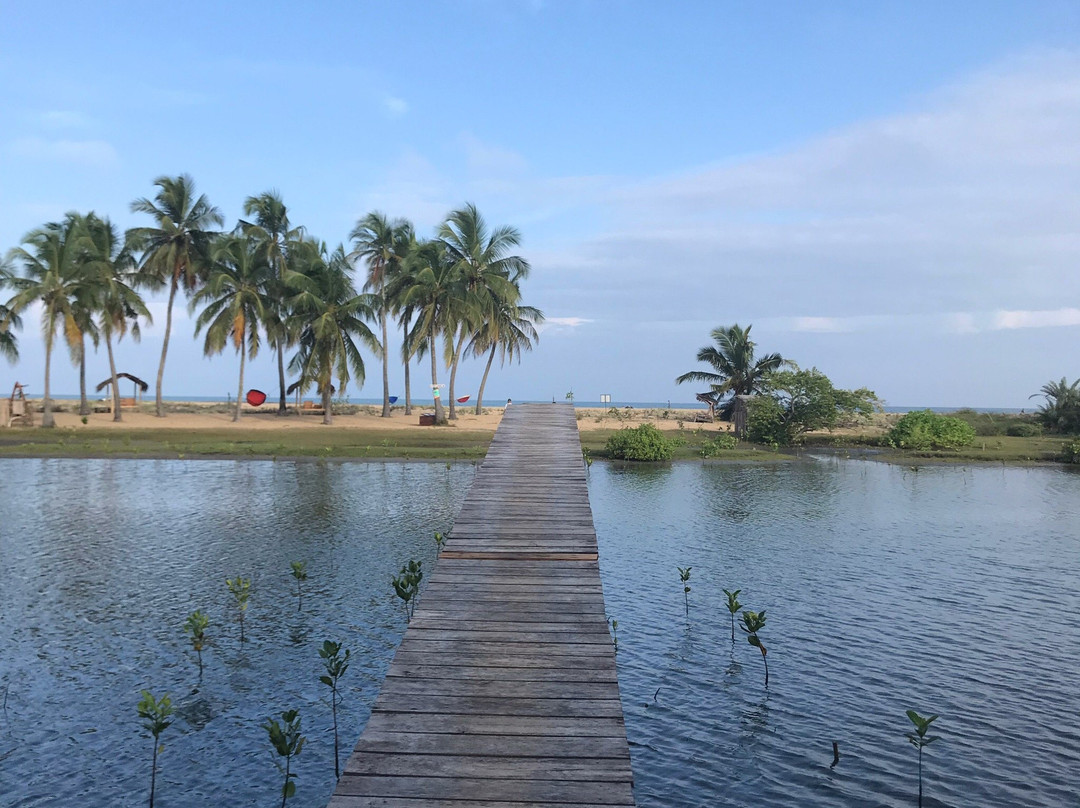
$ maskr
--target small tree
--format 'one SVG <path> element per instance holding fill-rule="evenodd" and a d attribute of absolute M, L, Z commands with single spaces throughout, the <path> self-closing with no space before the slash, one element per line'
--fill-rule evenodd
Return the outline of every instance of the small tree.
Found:
<path fill-rule="evenodd" d="M 205 646 L 205 631 L 209 624 L 209 620 L 206 614 L 197 609 L 196 611 L 189 615 L 184 624 L 184 631 L 189 634 L 192 645 L 198 656 L 199 674 L 201 679 L 203 671 L 203 664 L 201 656 L 202 651 Z"/>
<path fill-rule="evenodd" d="M 733 592 L 723 589 L 727 599 L 727 607 L 730 613 L 731 625 L 731 641 L 733 645 L 735 641 L 735 616 L 743 606 L 738 600 L 738 596 L 742 590 L 738 589 Z"/>
<path fill-rule="evenodd" d="M 748 643 L 760 650 L 765 667 L 765 686 L 768 687 L 769 675 L 767 661 L 767 650 L 758 637 L 758 632 L 765 627 L 766 619 L 766 614 L 764 610 L 759 613 L 751 611 L 743 611 L 740 628 L 747 633 Z"/>
<path fill-rule="evenodd" d="M 937 713 L 927 718 L 921 716 L 915 711 L 910 709 L 905 712 L 915 727 L 915 731 L 907 733 L 907 738 L 918 750 L 918 779 L 919 783 L 918 804 L 921 808 L 923 795 L 922 780 L 922 751 L 924 747 L 935 741 L 940 739 L 940 736 L 928 736 L 927 732 L 931 723 L 939 717 Z"/>
<path fill-rule="evenodd" d="M 169 694 L 162 696 L 160 700 L 156 700 L 149 690 L 142 690 L 142 697 L 137 706 L 138 716 L 146 721 L 143 727 L 149 731 L 153 739 L 152 770 L 149 806 L 153 808 L 154 803 L 156 780 L 156 760 L 159 753 L 163 748 L 158 741 L 160 735 L 171 723 L 169 716 L 174 712 Z"/>
<path fill-rule="evenodd" d="M 748 400 L 748 432 L 751 440 L 762 443 L 784 445 L 798 443 L 807 431 L 828 430 L 865 421 L 881 406 L 880 401 L 872 391 L 864 388 L 852 391 L 835 388 L 827 376 L 815 368 L 808 370 L 773 371 L 766 376 L 761 385 L 762 394 Z"/>
<path fill-rule="evenodd" d="M 301 584 L 309 578 L 306 571 L 307 561 L 292 561 L 290 563 L 292 576 L 296 581 L 298 600 L 298 611 L 302 611 L 302 593 Z"/>
<path fill-rule="evenodd" d="M 683 587 L 685 611 L 688 617 L 688 593 L 692 590 L 688 583 L 691 575 L 691 571 L 692 567 L 683 568 L 677 567 Z"/>
<path fill-rule="evenodd" d="M 250 598 L 251 590 L 251 580 L 248 578 L 239 577 L 232 579 L 226 579 L 226 584 L 229 591 L 233 596 L 238 612 L 238 616 L 241 633 L 241 643 L 246 641 L 244 629 L 244 619 Z"/>
<path fill-rule="evenodd" d="M 337 713 L 337 708 L 342 698 L 338 690 L 338 681 L 348 668 L 350 653 L 347 649 L 343 654 L 341 644 L 327 640 L 319 650 L 319 654 L 323 661 L 327 674 L 320 677 L 320 681 L 331 689 L 331 700 L 333 721 L 335 777 L 340 779 L 339 760 L 339 747 Z"/>
<path fill-rule="evenodd" d="M 283 799 L 281 804 L 283 808 L 287 800 L 295 794 L 295 774 L 290 771 L 292 757 L 298 756 L 301 752 L 306 739 L 301 733 L 301 721 L 297 710 L 289 710 L 280 714 L 284 725 L 280 725 L 275 719 L 268 719 L 263 726 L 267 730 L 271 742 L 277 755 L 285 759 L 284 767 L 278 762 L 278 769 L 283 772 L 285 778 L 281 791 Z"/>
<path fill-rule="evenodd" d="M 410 560 L 407 564 L 403 565 L 398 575 L 392 578 L 392 582 L 396 595 L 403 601 L 408 621 L 410 622 L 415 610 L 415 600 L 418 594 L 420 582 L 422 578 L 421 561 Z"/>

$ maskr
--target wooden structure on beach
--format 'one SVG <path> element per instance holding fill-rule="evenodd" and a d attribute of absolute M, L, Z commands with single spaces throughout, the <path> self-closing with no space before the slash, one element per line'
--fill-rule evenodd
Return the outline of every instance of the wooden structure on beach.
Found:
<path fill-rule="evenodd" d="M 386 677 L 366 727 L 340 778 L 329 808 L 422 808 L 480 806 L 492 808 L 634 806 L 630 758 L 598 567 L 596 539 L 573 407 L 543 404 L 508 407 Z"/>

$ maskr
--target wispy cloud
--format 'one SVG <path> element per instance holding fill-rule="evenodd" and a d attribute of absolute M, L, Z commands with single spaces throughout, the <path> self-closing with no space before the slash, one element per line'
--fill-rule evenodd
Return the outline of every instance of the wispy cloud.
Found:
<path fill-rule="evenodd" d="M 15 156 L 32 160 L 73 163 L 94 167 L 107 167 L 118 163 L 118 154 L 111 144 L 102 140 L 82 140 L 60 139 L 52 140 L 36 137 L 26 137 L 15 140 L 9 148 Z"/>
<path fill-rule="evenodd" d="M 383 101 L 384 108 L 391 117 L 400 117 L 406 114 L 409 110 L 409 104 L 403 99 L 391 96 L 387 96 Z"/>
<path fill-rule="evenodd" d="M 85 128 L 90 125 L 90 120 L 82 113 L 70 110 L 51 110 L 38 113 L 33 116 L 38 124 L 44 128 L 53 130 L 62 129 L 78 129 Z"/>

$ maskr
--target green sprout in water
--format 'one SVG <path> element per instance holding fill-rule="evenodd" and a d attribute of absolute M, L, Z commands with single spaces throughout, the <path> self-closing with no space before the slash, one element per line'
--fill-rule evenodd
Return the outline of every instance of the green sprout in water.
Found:
<path fill-rule="evenodd" d="M 144 728 L 148 730 L 153 738 L 152 770 L 149 806 L 153 808 L 154 803 L 156 780 L 156 762 L 159 752 L 163 749 L 158 740 L 160 735 L 171 723 L 169 716 L 174 712 L 169 694 L 165 694 L 160 700 L 156 700 L 150 691 L 142 690 L 142 698 L 137 705 L 138 716 L 146 721 Z"/>
<path fill-rule="evenodd" d="M 281 791 L 283 799 L 281 804 L 283 808 L 288 798 L 294 796 L 296 788 L 294 780 L 296 775 L 290 771 L 291 759 L 299 755 L 306 740 L 301 733 L 301 721 L 297 710 L 289 710 L 280 714 L 285 726 L 280 725 L 275 719 L 268 719 L 263 726 L 268 732 L 271 744 L 279 757 L 285 758 L 285 765 L 277 764 L 285 778 Z"/>
<path fill-rule="evenodd" d="M 931 723 L 940 717 L 936 714 L 925 718 L 921 716 L 914 710 L 908 709 L 906 714 L 915 727 L 915 731 L 907 733 L 906 737 L 918 750 L 918 781 L 919 785 L 918 798 L 918 806 L 921 808 L 923 795 L 922 778 L 922 751 L 924 747 L 935 741 L 940 739 L 940 736 L 930 736 L 926 734 Z"/>
<path fill-rule="evenodd" d="M 301 583 L 309 578 L 306 571 L 307 565 L 307 561 L 292 561 L 290 564 L 292 577 L 296 580 L 298 599 L 298 611 L 302 611 L 302 594 Z"/>
<path fill-rule="evenodd" d="M 434 539 L 436 544 L 437 552 L 437 556 L 441 555 L 441 553 L 444 547 L 446 540 L 444 536 L 441 532 L 436 531 L 434 534 Z"/>
<path fill-rule="evenodd" d="M 688 617 L 688 595 L 692 590 L 688 583 L 690 579 L 692 567 L 683 568 L 677 567 L 683 587 L 685 611 Z"/>
<path fill-rule="evenodd" d="M 418 594 L 420 582 L 422 578 L 421 561 L 410 560 L 407 564 L 403 565 L 398 575 L 392 578 L 392 582 L 396 595 L 403 601 L 408 621 L 410 621 L 415 611 L 415 601 Z"/>
<path fill-rule="evenodd" d="M 765 686 L 768 687 L 769 675 L 767 661 L 767 650 L 758 637 L 758 632 L 764 628 L 766 621 L 766 614 L 764 610 L 760 612 L 743 611 L 740 628 L 747 633 L 747 642 L 760 650 L 765 667 Z"/>
<path fill-rule="evenodd" d="M 248 578 L 238 577 L 233 579 L 226 579 L 226 584 L 229 591 L 232 595 L 237 607 L 241 635 L 240 639 L 241 643 L 246 641 L 244 629 L 244 620 L 251 592 L 251 580 Z"/>
<path fill-rule="evenodd" d="M 205 631 L 209 624 L 209 620 L 206 614 L 196 609 L 186 620 L 183 627 L 185 632 L 190 635 L 192 646 L 197 654 L 200 680 L 203 672 L 203 664 L 201 653 L 205 646 Z"/>
<path fill-rule="evenodd" d="M 727 597 L 727 607 L 730 613 L 731 625 L 731 641 L 733 645 L 735 641 L 735 616 L 743 606 L 738 600 L 738 596 L 742 590 L 738 589 L 732 592 L 723 588 L 723 591 Z"/>
<path fill-rule="evenodd" d="M 615 653 L 619 652 L 618 651 L 618 638 L 617 636 L 618 620 L 609 617 L 608 620 L 611 626 L 613 635 L 613 645 Z"/>
<path fill-rule="evenodd" d="M 337 707 L 341 701 L 342 697 L 338 689 L 338 680 L 345 672 L 349 665 L 350 652 L 346 649 L 342 655 L 342 644 L 326 640 L 318 654 L 322 658 L 327 674 L 320 677 L 320 681 L 331 689 L 331 699 L 334 733 L 334 751 L 335 777 L 340 779 L 339 760 L 339 747 L 337 713 Z"/>

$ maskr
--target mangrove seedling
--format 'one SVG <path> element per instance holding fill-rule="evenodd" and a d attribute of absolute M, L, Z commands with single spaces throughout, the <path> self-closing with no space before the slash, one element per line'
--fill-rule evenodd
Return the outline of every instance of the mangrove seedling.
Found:
<path fill-rule="evenodd" d="M 436 531 L 434 534 L 434 539 L 436 544 L 437 552 L 437 557 L 440 555 L 444 547 L 446 540 L 441 532 Z"/>
<path fill-rule="evenodd" d="M 277 755 L 285 759 L 284 767 L 278 762 L 278 769 L 283 772 L 285 778 L 281 791 L 283 797 L 281 807 L 285 808 L 286 801 L 295 794 L 295 774 L 290 771 L 291 759 L 299 755 L 306 740 L 301 733 L 301 722 L 298 710 L 289 710 L 282 713 L 283 726 L 274 719 L 268 719 L 263 726 L 268 732 L 270 740 Z"/>
<path fill-rule="evenodd" d="M 298 611 L 302 611 L 302 594 L 301 583 L 307 580 L 308 576 L 306 571 L 307 561 L 292 561 L 290 564 L 292 577 L 296 580 L 298 599 Z"/>
<path fill-rule="evenodd" d="M 687 617 L 688 615 L 688 593 L 692 590 L 688 583 L 691 575 L 691 571 L 692 567 L 683 568 L 677 567 L 683 587 L 685 610 Z"/>
<path fill-rule="evenodd" d="M 613 636 L 613 645 L 615 653 L 619 652 L 618 651 L 618 640 L 617 633 L 618 621 L 615 619 L 608 617 L 612 630 Z"/>
<path fill-rule="evenodd" d="M 408 621 L 410 621 L 415 609 L 415 601 L 418 594 L 420 582 L 422 578 L 421 561 L 411 560 L 403 566 L 398 575 L 392 578 L 392 584 L 398 597 L 403 601 Z"/>
<path fill-rule="evenodd" d="M 736 590 L 732 592 L 723 588 L 723 591 L 727 597 L 727 607 L 729 610 L 731 622 L 731 641 L 733 645 L 735 641 L 735 616 L 743 606 L 738 600 L 738 596 L 742 590 Z"/>
<path fill-rule="evenodd" d="M 939 717 L 936 713 L 926 718 L 919 715 L 915 710 L 909 709 L 906 714 L 915 727 L 915 731 L 907 733 L 906 737 L 918 750 L 918 806 L 921 808 L 923 795 L 922 778 L 922 751 L 924 747 L 935 741 L 940 739 L 940 736 L 928 736 L 927 732 L 931 723 Z"/>
<path fill-rule="evenodd" d="M 766 611 L 759 612 L 743 611 L 740 628 L 747 633 L 748 643 L 760 650 L 765 667 L 765 686 L 768 687 L 769 675 L 767 661 L 767 650 L 758 637 L 758 632 L 765 627 L 766 619 Z"/>
<path fill-rule="evenodd" d="M 248 578 L 238 577 L 233 579 L 226 579 L 226 584 L 229 591 L 233 596 L 237 609 L 241 635 L 240 639 L 241 643 L 246 641 L 244 629 L 244 620 L 251 592 L 251 580 Z"/>
<path fill-rule="evenodd" d="M 331 689 L 331 700 L 333 721 L 335 777 L 340 779 L 338 726 L 336 710 L 342 698 L 338 690 L 338 680 L 345 672 L 349 665 L 350 652 L 346 649 L 342 655 L 342 644 L 326 640 L 318 654 L 322 658 L 327 674 L 320 677 L 320 681 Z"/>
<path fill-rule="evenodd" d="M 196 609 L 186 620 L 183 627 L 185 632 L 189 635 L 193 648 L 197 654 L 200 680 L 203 672 L 203 664 L 201 653 L 205 646 L 205 631 L 209 624 L 209 620 L 206 614 Z"/>
<path fill-rule="evenodd" d="M 172 723 L 169 718 L 173 711 L 169 694 L 163 695 L 160 700 L 156 700 L 150 691 L 142 690 L 142 698 L 137 705 L 138 716 L 146 721 L 143 727 L 150 732 L 153 741 L 152 767 L 149 806 L 153 808 L 154 803 L 156 780 L 156 759 L 163 746 L 159 745 L 159 735 Z"/>

